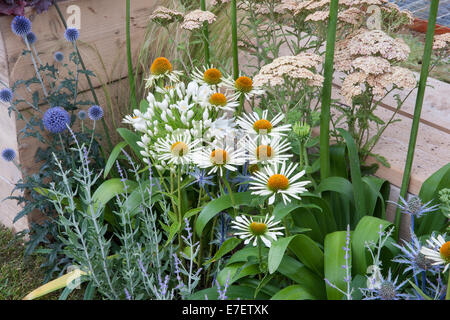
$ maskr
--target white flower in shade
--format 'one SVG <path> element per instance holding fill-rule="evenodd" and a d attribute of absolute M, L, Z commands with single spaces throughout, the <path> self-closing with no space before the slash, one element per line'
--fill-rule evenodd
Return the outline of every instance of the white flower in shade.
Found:
<path fill-rule="evenodd" d="M 161 57 L 157 57 L 153 62 L 150 69 L 150 76 L 146 80 L 145 88 L 150 88 L 154 86 L 160 80 L 169 80 L 170 83 L 175 83 L 179 82 L 179 78 L 182 74 L 182 72 L 173 70 L 173 66 L 167 58 Z M 165 87 L 165 84 L 162 85 Z"/>
<path fill-rule="evenodd" d="M 230 78 L 225 79 L 224 82 L 225 86 L 229 89 L 232 90 L 238 94 L 240 94 L 244 95 L 246 99 L 250 99 L 255 96 L 264 94 L 265 92 L 260 86 L 256 86 L 251 78 L 244 76 L 240 76 L 235 80 L 234 80 Z"/>
<path fill-rule="evenodd" d="M 284 139 L 280 137 L 275 137 L 271 139 L 265 143 L 258 143 L 258 138 L 252 138 L 248 137 L 246 142 L 246 146 L 248 154 L 248 160 L 250 164 L 269 164 L 280 163 L 289 159 L 293 154 L 283 154 L 287 151 L 291 149 L 289 142 Z"/>
<path fill-rule="evenodd" d="M 445 273 L 449 267 L 450 263 L 450 241 L 445 241 L 445 239 L 441 234 L 436 237 L 432 235 L 430 239 L 426 241 L 429 247 L 430 248 L 423 246 L 420 251 L 426 258 L 432 261 L 432 265 L 444 265 L 444 269 L 443 272 Z"/>
<path fill-rule="evenodd" d="M 129 124 L 137 131 L 146 133 L 147 131 L 147 122 L 146 115 L 145 115 L 138 110 L 134 110 L 134 111 L 133 115 L 128 115 L 121 121 L 124 123 Z"/>
<path fill-rule="evenodd" d="M 264 110 L 261 117 L 255 112 L 248 114 L 244 114 L 240 117 L 237 120 L 238 125 L 243 129 L 250 135 L 255 135 L 255 134 L 267 137 L 268 136 L 274 137 L 277 136 L 285 136 L 287 131 L 291 130 L 291 124 L 276 126 L 284 119 L 284 115 L 281 113 L 276 116 L 271 120 L 268 120 L 268 110 Z"/>
<path fill-rule="evenodd" d="M 203 66 L 202 70 L 196 67 L 192 73 L 192 79 L 196 82 L 201 85 L 206 85 L 215 89 L 217 89 L 219 85 L 223 84 L 229 77 L 225 75 L 218 69 L 211 66 Z"/>
<path fill-rule="evenodd" d="M 307 190 L 304 186 L 310 183 L 310 181 L 299 181 L 301 177 L 305 174 L 304 170 L 296 174 L 294 172 L 298 165 L 291 162 L 286 168 L 286 162 L 282 162 L 281 169 L 278 164 L 273 164 L 275 165 L 265 167 L 264 170 L 255 171 L 250 182 L 250 190 L 253 190 L 252 194 L 263 196 L 270 196 L 269 200 L 269 204 L 273 204 L 275 200 L 276 195 L 280 194 L 285 204 L 291 201 L 290 197 L 300 200 L 299 195 L 307 191 Z"/>
<path fill-rule="evenodd" d="M 199 140 L 192 141 L 190 134 L 175 134 L 165 138 L 159 138 L 155 144 L 154 148 L 157 153 L 158 160 L 163 160 L 168 162 L 169 164 L 184 165 L 191 163 L 194 149 L 199 143 Z"/>
<path fill-rule="evenodd" d="M 264 244 L 264 245 L 270 248 L 271 246 L 271 242 L 277 240 L 277 236 L 281 236 L 284 234 L 279 231 L 285 228 L 281 226 L 276 227 L 281 221 L 274 221 L 274 217 L 268 215 L 261 221 L 254 221 L 252 217 L 247 217 L 242 215 L 236 217 L 232 222 L 233 228 L 237 230 L 234 234 L 240 238 L 244 240 L 244 244 L 248 244 L 252 242 L 253 246 L 257 246 L 259 238 Z"/>
<path fill-rule="evenodd" d="M 236 137 L 235 122 L 232 118 L 227 118 L 224 116 L 218 118 L 214 121 L 205 120 L 204 124 L 206 129 L 204 137 L 209 140 L 216 141 L 220 141 L 226 139 L 224 138 L 233 139 Z"/>
<path fill-rule="evenodd" d="M 204 99 L 201 103 L 201 105 L 211 110 L 224 111 L 234 111 L 234 109 L 240 104 L 237 100 L 237 96 L 235 95 L 230 96 L 219 92 L 211 92 L 211 93 L 204 97 Z"/>
<path fill-rule="evenodd" d="M 199 168 L 210 168 L 208 174 L 212 173 L 216 173 L 218 171 L 222 176 L 224 172 L 224 168 L 233 171 L 237 170 L 235 166 L 239 166 L 245 164 L 245 157 L 243 149 L 235 149 L 235 150 L 230 147 L 225 147 L 218 144 L 207 147 L 201 147 L 194 151 L 193 161 L 196 163 Z"/>

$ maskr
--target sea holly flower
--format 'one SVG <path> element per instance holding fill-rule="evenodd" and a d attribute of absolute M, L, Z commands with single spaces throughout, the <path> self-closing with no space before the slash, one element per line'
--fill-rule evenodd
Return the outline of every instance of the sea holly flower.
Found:
<path fill-rule="evenodd" d="M 256 221 L 253 220 L 253 217 L 247 217 L 243 215 L 236 217 L 234 221 L 232 221 L 233 228 L 238 230 L 233 234 L 244 240 L 244 244 L 249 244 L 251 241 L 253 246 L 257 245 L 259 239 L 263 242 L 265 246 L 271 248 L 271 242 L 277 240 L 277 236 L 283 236 L 283 233 L 279 231 L 285 229 L 282 226 L 276 227 L 281 221 L 274 221 L 274 216 L 265 215 L 264 220 Z"/>
<path fill-rule="evenodd" d="M 271 164 L 280 163 L 289 159 L 293 155 L 284 153 L 291 149 L 289 142 L 279 137 L 275 137 L 271 139 L 265 143 L 258 144 L 258 139 L 248 137 L 246 145 L 248 154 L 248 160 L 250 164 Z"/>
<path fill-rule="evenodd" d="M 301 199 L 299 195 L 307 191 L 307 190 L 304 186 L 310 183 L 310 181 L 299 181 L 301 177 L 305 174 L 305 170 L 295 174 L 294 172 L 299 164 L 290 163 L 286 168 L 286 163 L 284 160 L 280 168 L 279 164 L 273 164 L 275 165 L 265 167 L 264 170 L 255 171 L 253 174 L 253 178 L 250 182 L 250 190 L 252 190 L 252 194 L 263 196 L 270 196 L 269 200 L 269 204 L 274 204 L 276 195 L 280 194 L 285 204 L 291 201 L 290 197 L 300 200 Z"/>
<path fill-rule="evenodd" d="M 219 172 L 222 176 L 224 172 L 224 168 L 233 171 L 237 170 L 235 166 L 239 166 L 245 164 L 244 152 L 242 148 L 238 149 L 233 149 L 230 147 L 224 147 L 219 144 L 217 146 L 213 145 L 214 146 L 205 147 L 197 149 L 194 154 L 193 159 L 199 168 L 211 168 L 208 173 L 209 174 Z"/>
<path fill-rule="evenodd" d="M 173 67 L 171 63 L 167 58 L 163 57 L 157 57 L 153 62 L 150 69 L 150 76 L 146 79 L 146 83 L 145 87 L 150 88 L 154 86 L 159 80 L 163 79 L 168 79 L 171 83 L 175 83 L 179 81 L 179 77 L 182 73 L 178 71 L 173 70 Z"/>
<path fill-rule="evenodd" d="M 410 295 L 406 294 L 400 292 L 401 288 L 409 281 L 407 280 L 397 285 L 398 277 L 392 279 L 391 269 L 389 269 L 387 278 L 381 277 L 379 284 L 374 286 L 370 289 L 360 289 L 364 295 L 364 300 L 398 300 L 401 298 L 406 299 L 410 298 Z"/>
<path fill-rule="evenodd" d="M 228 79 L 225 80 L 225 86 L 229 89 L 233 90 L 238 94 L 244 95 L 246 99 L 250 99 L 254 96 L 257 95 L 261 95 L 265 93 L 265 91 L 261 89 L 261 87 L 255 85 L 252 79 L 246 76 L 239 76 L 236 80 Z"/>
<path fill-rule="evenodd" d="M 426 213 L 435 211 L 439 209 L 439 205 L 428 206 L 431 204 L 432 200 L 428 202 L 424 205 L 421 200 L 418 196 L 414 196 L 412 197 L 407 201 L 402 197 L 400 195 L 400 200 L 403 204 L 394 203 L 396 202 L 388 201 L 396 205 L 400 208 L 403 213 L 410 215 L 416 218 L 419 218 Z"/>
<path fill-rule="evenodd" d="M 70 116 L 68 112 L 61 107 L 52 107 L 45 112 L 43 118 L 43 123 L 46 130 L 52 133 L 56 134 L 64 132 L 70 124 Z"/>
<path fill-rule="evenodd" d="M 157 159 L 166 161 L 170 164 L 181 165 L 186 165 L 191 163 L 194 148 L 198 145 L 200 141 L 196 140 L 192 141 L 190 134 L 175 134 L 175 135 L 163 138 L 159 138 L 156 143 L 154 148 L 158 152 Z"/>
<path fill-rule="evenodd" d="M 271 120 L 268 120 L 268 110 L 264 110 L 261 116 L 258 115 L 258 113 L 254 112 L 250 114 L 244 114 L 237 119 L 237 124 L 251 136 L 258 135 L 264 137 L 266 141 L 269 135 L 271 137 L 280 136 L 286 136 L 286 132 L 291 130 L 291 124 L 276 126 L 284 119 L 284 115 L 280 113 Z"/>
<path fill-rule="evenodd" d="M 420 252 L 425 255 L 426 258 L 432 261 L 432 265 L 444 265 L 444 269 L 443 272 L 445 273 L 449 267 L 450 263 L 450 241 L 445 241 L 445 236 L 439 235 L 436 238 L 433 234 L 430 239 L 426 241 L 429 247 L 422 247 Z"/>

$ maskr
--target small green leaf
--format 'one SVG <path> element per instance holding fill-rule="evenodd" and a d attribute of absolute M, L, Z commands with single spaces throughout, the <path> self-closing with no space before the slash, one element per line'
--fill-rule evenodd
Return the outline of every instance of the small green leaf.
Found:
<path fill-rule="evenodd" d="M 105 177 L 105 180 L 109 173 L 122 150 L 124 148 L 129 144 L 123 140 L 122 142 L 118 143 L 111 152 L 111 153 L 105 166 L 104 173 L 104 179 Z"/>
<path fill-rule="evenodd" d="M 227 239 L 221 246 L 214 256 L 209 260 L 204 263 L 204 265 L 209 264 L 218 260 L 231 251 L 238 245 L 242 242 L 242 241 L 243 240 L 232 237 L 234 238 Z"/>

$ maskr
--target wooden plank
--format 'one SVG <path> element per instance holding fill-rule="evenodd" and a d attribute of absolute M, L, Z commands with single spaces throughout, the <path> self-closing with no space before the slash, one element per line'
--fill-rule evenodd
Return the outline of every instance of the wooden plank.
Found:
<path fill-rule="evenodd" d="M 113 81 L 127 76 L 126 58 L 125 11 L 125 4 L 123 0 L 85 0 L 81 1 L 72 0 L 59 3 L 63 14 L 69 5 L 76 4 L 81 8 L 81 23 L 79 47 L 88 69 L 94 71 L 98 77 L 92 79 L 95 87 L 99 86 L 102 81 Z M 58 17 L 56 10 L 53 6 L 48 12 L 38 15 L 30 16 L 30 10 L 27 14 L 33 22 L 33 30 L 38 38 L 36 46 L 43 64 L 53 61 L 53 53 L 57 51 L 63 52 L 67 59 L 72 49 L 72 45 L 64 39 L 64 28 Z M 12 83 L 19 79 L 28 79 L 34 75 L 34 70 L 30 58 L 24 59 L 21 55 L 25 45 L 19 38 L 10 31 L 10 25 L 12 17 L 0 17 L 0 29 L 3 34 L 9 68 L 8 72 Z M 139 0 L 133 0 L 131 8 L 131 39 L 133 55 L 136 55 L 142 44 L 148 23 L 148 17 L 157 5 L 157 1 Z M 87 90 L 88 86 L 84 76 L 80 78 L 81 91 Z M 101 60 L 105 67 L 103 71 Z"/>

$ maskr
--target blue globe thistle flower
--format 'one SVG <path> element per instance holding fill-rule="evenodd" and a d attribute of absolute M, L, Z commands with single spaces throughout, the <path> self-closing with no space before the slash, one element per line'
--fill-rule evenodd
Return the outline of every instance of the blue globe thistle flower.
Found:
<path fill-rule="evenodd" d="M 30 32 L 26 34 L 26 38 L 28 41 L 28 42 L 30 45 L 36 42 L 37 38 L 37 37 L 34 32 Z"/>
<path fill-rule="evenodd" d="M 86 111 L 82 110 L 78 112 L 78 115 L 77 115 L 80 120 L 85 120 L 87 117 L 88 116 Z"/>
<path fill-rule="evenodd" d="M 60 62 L 62 62 L 64 59 L 64 54 L 62 52 L 58 51 L 54 53 L 54 57 L 55 61 Z"/>
<path fill-rule="evenodd" d="M 25 36 L 29 33 L 31 32 L 31 25 L 32 27 L 31 21 L 27 18 L 23 16 L 16 16 L 13 20 L 11 24 L 11 28 L 12 30 L 16 35 L 24 37 Z"/>
<path fill-rule="evenodd" d="M 12 102 L 13 96 L 13 92 L 9 88 L 5 88 L 0 90 L 0 101 L 3 102 L 8 103 Z"/>
<path fill-rule="evenodd" d="M 13 161 L 16 157 L 16 153 L 13 149 L 9 148 L 5 148 L 1 153 L 1 157 L 6 161 L 9 162 Z"/>
<path fill-rule="evenodd" d="M 48 109 L 45 113 L 43 117 L 43 123 L 46 130 L 50 132 L 55 134 L 64 132 L 67 128 L 70 123 L 70 116 L 67 111 L 60 107 L 55 107 Z"/>
<path fill-rule="evenodd" d="M 67 41 L 72 42 L 76 41 L 79 37 L 79 31 L 75 28 L 67 28 L 64 35 Z"/>
<path fill-rule="evenodd" d="M 89 118 L 94 121 L 97 121 L 102 119 L 104 114 L 103 110 L 100 106 L 96 105 L 93 105 L 93 106 L 89 108 L 88 113 Z"/>

